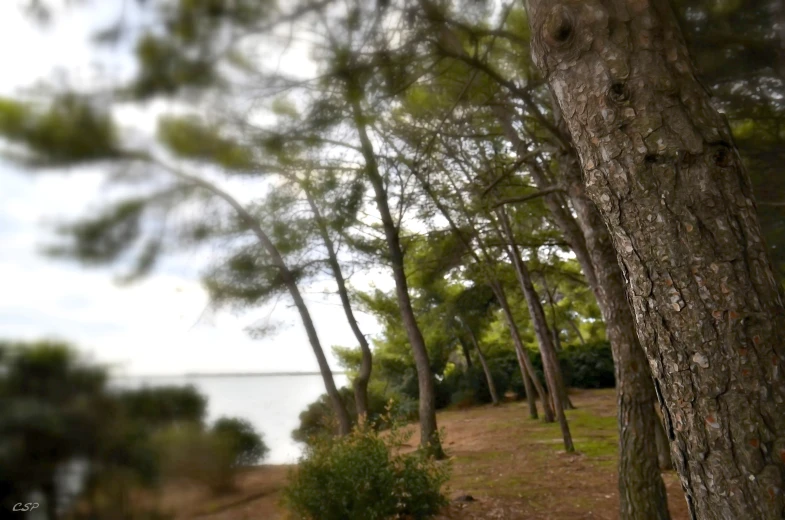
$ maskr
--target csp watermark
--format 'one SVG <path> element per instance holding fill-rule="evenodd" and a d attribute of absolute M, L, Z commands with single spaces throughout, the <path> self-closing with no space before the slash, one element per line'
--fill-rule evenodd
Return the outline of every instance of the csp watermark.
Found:
<path fill-rule="evenodd" d="M 12 510 L 16 512 L 24 512 L 31 511 L 39 507 L 39 503 L 18 503 L 14 505 Z"/>

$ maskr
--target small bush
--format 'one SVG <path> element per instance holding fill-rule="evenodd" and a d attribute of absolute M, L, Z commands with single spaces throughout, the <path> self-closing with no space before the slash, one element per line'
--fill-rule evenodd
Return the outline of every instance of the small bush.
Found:
<path fill-rule="evenodd" d="M 371 428 L 363 425 L 358 427 L 348 436 L 339 438 L 322 438 L 307 448 L 297 467 L 289 475 L 289 485 L 284 492 L 284 503 L 296 518 L 303 520 L 380 520 L 406 515 L 416 519 L 423 519 L 434 515 L 447 502 L 440 490 L 448 478 L 446 466 L 420 454 L 399 454 L 401 446 L 410 440 L 411 433 L 403 433 L 391 419 L 392 429 L 388 435 L 382 436 Z"/>
<path fill-rule="evenodd" d="M 235 464 L 236 455 L 234 447 L 226 437 L 206 432 L 196 425 L 186 424 L 170 427 L 155 434 L 154 441 L 159 457 L 162 474 L 165 478 L 191 480 L 203 484 L 216 494 L 234 489 Z"/>
<path fill-rule="evenodd" d="M 269 449 L 264 442 L 261 434 L 256 431 L 249 421 L 237 418 L 219 418 L 212 427 L 212 432 L 217 436 L 224 439 L 230 446 L 234 459 L 234 465 L 239 467 L 256 465 L 268 455 Z"/>
<path fill-rule="evenodd" d="M 292 433 L 292 438 L 296 441 L 308 443 L 312 439 L 318 437 L 335 435 L 337 432 L 337 420 L 333 411 L 329 396 L 323 393 L 316 401 L 310 404 L 299 416 L 300 425 Z M 343 387 L 339 391 L 343 402 L 352 417 L 356 417 L 353 392 L 348 387 Z"/>
<path fill-rule="evenodd" d="M 292 438 L 298 442 L 310 443 L 313 438 L 337 435 L 338 423 L 332 408 L 331 402 L 327 394 L 322 394 L 317 401 L 310 404 L 299 416 L 300 424 L 292 433 Z M 368 400 L 369 409 L 367 423 L 375 428 L 388 427 L 388 416 L 386 412 L 386 407 L 389 400 L 378 390 L 369 387 Z M 396 396 L 394 400 L 394 417 L 402 419 L 416 419 L 418 415 L 418 402 L 405 396 Z M 344 386 L 339 392 L 353 423 L 357 423 L 356 406 L 353 389 Z"/>

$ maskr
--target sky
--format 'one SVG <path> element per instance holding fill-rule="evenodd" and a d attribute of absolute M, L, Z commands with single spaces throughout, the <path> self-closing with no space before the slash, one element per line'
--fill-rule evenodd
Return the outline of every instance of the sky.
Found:
<path fill-rule="evenodd" d="M 238 314 L 228 312 L 206 313 L 208 298 L 199 281 L 199 272 L 209 259 L 206 253 L 187 253 L 169 258 L 150 276 L 135 285 L 122 287 L 114 282 L 118 270 L 85 268 L 73 263 L 48 259 L 40 251 L 52 237 L 52 225 L 81 215 L 94 205 L 104 189 L 102 173 L 94 168 L 74 169 L 68 173 L 44 174 L 31 172 L 0 156 L 0 338 L 15 340 L 56 339 L 70 342 L 93 361 L 111 365 L 115 373 L 130 375 L 163 375 L 200 372 L 316 371 L 318 366 L 298 316 L 285 296 L 265 307 Z M 0 1 L 0 37 L 3 41 L 5 74 L 0 77 L 0 96 L 11 96 L 39 80 L 55 78 L 59 67 L 77 71 L 76 82 L 89 80 L 93 74 L 91 66 L 90 27 L 117 14 L 117 2 L 94 1 L 91 9 L 74 9 L 55 17 L 55 23 L 43 30 L 22 15 L 18 0 Z M 339 368 L 329 350 L 332 345 L 357 346 L 336 296 L 324 296 L 325 283 L 319 282 L 304 289 L 309 307 L 332 368 Z M 260 340 L 251 339 L 245 328 L 260 321 L 278 325 L 278 333 Z M 124 121 L 140 128 L 153 128 L 156 120 L 148 113 L 124 113 Z M 371 273 L 353 281 L 357 288 L 367 287 L 371 279 L 382 289 L 389 274 Z M 358 320 L 365 334 L 378 334 L 381 328 L 372 316 L 358 312 Z M 121 71 L 130 64 L 126 61 L 109 62 Z"/>

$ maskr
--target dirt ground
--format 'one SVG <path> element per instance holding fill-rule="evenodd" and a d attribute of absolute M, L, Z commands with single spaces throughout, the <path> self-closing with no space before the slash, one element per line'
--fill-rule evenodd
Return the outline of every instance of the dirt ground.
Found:
<path fill-rule="evenodd" d="M 455 501 L 437 518 L 463 520 L 475 519 L 578 520 L 614 520 L 618 518 L 618 496 L 616 478 L 616 425 L 613 389 L 571 392 L 571 399 L 578 409 L 568 412 L 577 454 L 564 453 L 557 425 L 529 419 L 525 403 L 508 403 L 498 407 L 486 406 L 458 411 L 445 411 L 438 415 L 439 426 L 446 431 L 445 446 L 453 470 L 447 491 L 449 497 L 471 495 L 475 501 L 461 503 Z M 164 492 L 162 503 L 165 509 L 175 512 L 177 519 L 232 520 L 251 519 L 274 520 L 287 518 L 279 503 L 281 490 L 285 485 L 289 466 L 262 466 L 239 475 L 237 492 L 219 498 L 211 497 L 197 487 L 172 486 Z M 664 472 L 672 520 L 684 520 L 688 518 L 685 500 L 677 476 L 672 472 Z"/>

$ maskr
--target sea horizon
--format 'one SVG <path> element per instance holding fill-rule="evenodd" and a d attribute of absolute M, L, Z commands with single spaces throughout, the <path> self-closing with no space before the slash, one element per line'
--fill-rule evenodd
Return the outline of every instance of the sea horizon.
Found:
<path fill-rule="evenodd" d="M 294 371 L 257 373 L 242 372 L 220 373 L 182 373 L 178 375 L 157 375 L 145 376 L 126 374 L 112 378 L 112 386 L 116 388 L 131 388 L 192 385 L 208 400 L 205 421 L 209 424 L 222 417 L 234 417 L 248 420 L 263 437 L 270 451 L 263 464 L 295 464 L 303 452 L 304 445 L 293 440 L 290 434 L 300 425 L 299 415 L 325 392 L 324 382 L 319 372 L 302 372 Z M 333 372 L 336 387 L 350 386 L 348 377 L 342 372 Z"/>
<path fill-rule="evenodd" d="M 118 379 L 136 378 L 153 379 L 188 378 L 221 377 L 267 377 L 284 376 L 288 377 L 292 376 L 296 377 L 301 376 L 321 376 L 321 372 L 317 371 L 275 371 L 271 372 L 195 372 L 173 373 L 147 374 L 139 374 L 129 373 L 113 374 L 111 377 Z M 346 375 L 347 371 L 332 371 L 332 375 Z"/>

